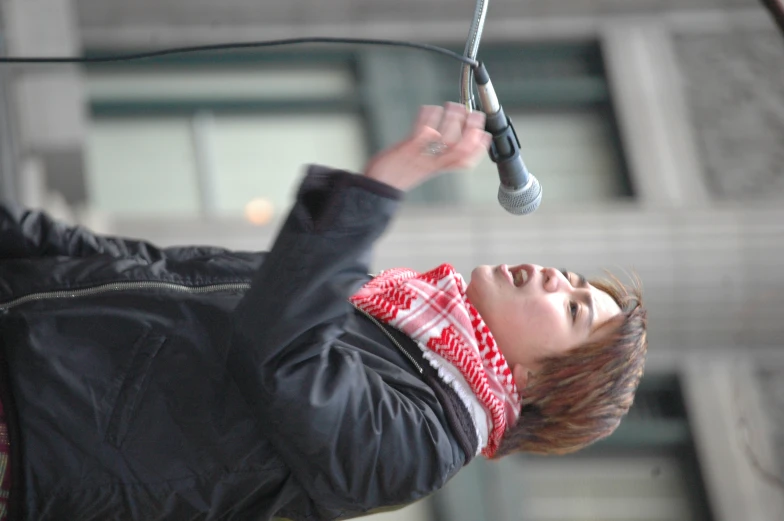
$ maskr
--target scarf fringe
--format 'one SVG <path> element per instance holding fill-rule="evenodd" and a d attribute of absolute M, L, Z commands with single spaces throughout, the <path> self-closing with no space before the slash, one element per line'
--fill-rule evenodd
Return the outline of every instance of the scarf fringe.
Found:
<path fill-rule="evenodd" d="M 489 429 L 487 426 L 487 417 L 483 407 L 465 380 L 461 381 L 456 374 L 459 370 L 442 357 L 431 351 L 417 342 L 418 347 L 422 350 L 423 356 L 428 362 L 433 369 L 435 369 L 440 380 L 453 389 L 463 403 L 470 415 L 474 427 L 478 442 L 477 448 L 475 456 L 482 452 L 487 445 Z M 443 364 L 448 364 L 456 373 L 450 372 Z M 482 412 L 482 418 L 478 417 L 477 411 Z M 485 424 L 484 430 L 479 426 Z"/>

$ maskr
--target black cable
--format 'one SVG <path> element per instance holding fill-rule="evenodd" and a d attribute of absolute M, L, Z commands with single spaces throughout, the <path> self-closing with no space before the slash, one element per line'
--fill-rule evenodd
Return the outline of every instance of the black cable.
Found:
<path fill-rule="evenodd" d="M 330 37 L 305 37 L 298 38 L 250 42 L 242 43 L 242 42 L 174 48 L 132 54 L 90 57 L 0 57 L 0 63 L 60 64 L 65 63 L 102 63 L 124 61 L 139 60 L 175 54 L 202 52 L 236 49 L 258 48 L 311 43 L 378 45 L 411 48 L 438 53 L 452 58 L 475 67 L 479 65 L 477 61 L 444 48 L 428 44 L 402 41 L 375 39 L 341 38 Z"/>

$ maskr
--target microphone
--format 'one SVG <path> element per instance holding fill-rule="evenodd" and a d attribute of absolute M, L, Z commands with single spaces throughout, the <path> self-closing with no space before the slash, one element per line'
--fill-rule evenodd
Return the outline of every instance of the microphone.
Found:
<path fill-rule="evenodd" d="M 480 63 L 474 69 L 474 75 L 480 101 L 486 116 L 486 130 L 492 134 L 493 139 L 490 151 L 490 158 L 497 165 L 500 181 L 498 200 L 501 206 L 508 212 L 515 215 L 524 215 L 532 213 L 539 207 L 542 199 L 542 190 L 539 182 L 527 169 L 521 157 L 519 141 L 510 118 L 508 118 L 499 102 L 484 64 Z"/>

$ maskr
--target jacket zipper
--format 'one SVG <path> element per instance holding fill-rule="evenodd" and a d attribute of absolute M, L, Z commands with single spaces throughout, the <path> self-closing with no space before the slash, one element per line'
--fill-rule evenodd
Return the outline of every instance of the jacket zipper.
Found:
<path fill-rule="evenodd" d="M 0 304 L 0 311 L 5 311 L 30 302 L 57 299 L 77 298 L 97 295 L 105 293 L 144 289 L 159 289 L 194 295 L 201 294 L 206 294 L 225 291 L 247 291 L 250 287 L 250 283 L 235 283 L 215 284 L 203 286 L 189 286 L 181 284 L 162 282 L 120 282 L 104 284 L 90 288 L 75 290 L 65 290 L 35 293 L 23 296 L 13 300 Z"/>
<path fill-rule="evenodd" d="M 415 367 L 421 375 L 425 373 L 424 372 L 421 366 L 408 351 L 404 349 L 400 343 L 378 322 L 376 318 L 371 315 L 364 310 L 354 305 L 357 310 L 372 321 L 393 343 Z"/>
<path fill-rule="evenodd" d="M 395 341 L 395 344 L 398 348 L 405 356 L 416 368 L 420 374 L 425 373 L 419 363 L 415 360 L 411 354 L 403 348 L 400 344 Z"/>

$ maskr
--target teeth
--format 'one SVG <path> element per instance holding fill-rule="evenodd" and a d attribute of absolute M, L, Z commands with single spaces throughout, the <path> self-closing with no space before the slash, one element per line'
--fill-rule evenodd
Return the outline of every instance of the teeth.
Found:
<path fill-rule="evenodd" d="M 528 279 L 528 273 L 524 270 L 519 270 L 514 273 L 514 282 L 515 286 L 520 286 L 526 283 Z"/>

